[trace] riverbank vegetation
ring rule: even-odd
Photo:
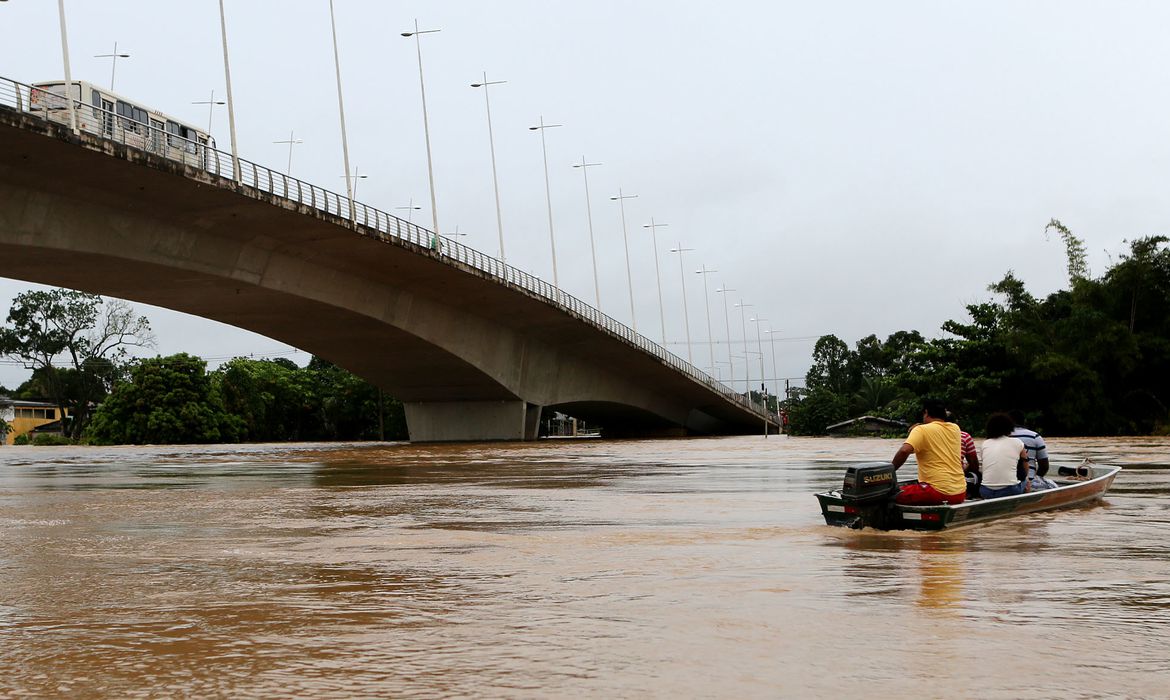
[[[863,414],[917,422],[920,396],[944,397],[963,425],[978,429],[992,411],[1020,409],[1027,415],[1030,427],[1052,435],[1135,435],[1170,432],[1170,239],[1164,236],[1145,237],[1127,243],[1130,249],[1096,278],[1088,270],[1083,243],[1056,219],[1047,227],[1064,241],[1068,262],[1069,286],[1040,299],[1029,293],[1024,282],[1011,271],[988,288],[995,296],[986,302],[966,306],[966,319],[944,322],[939,337],[928,339],[916,330],[899,331],[882,340],[872,334],[850,346],[835,335],[825,335],[816,342],[805,388],[794,391],[786,402],[792,433],[823,434],[827,425]]]
[[[19,399],[52,401],[68,419],[61,425],[61,436],[44,433],[33,438],[35,443],[88,442],[104,444],[134,444],[403,439],[407,437],[403,405],[349,372],[315,357],[303,368],[286,359],[236,358],[209,372],[203,359],[186,354],[143,359],[130,358],[130,348],[154,347],[154,337],[146,317],[135,317],[127,303],[80,292],[56,289],[19,294],[13,302],[6,325],[0,329],[0,353],[33,369],[31,378],[12,392],[0,387],[0,393]]]

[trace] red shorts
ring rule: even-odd
[[[915,482],[903,486],[895,498],[895,503],[904,505],[925,506],[929,505],[958,504],[964,502],[966,495],[966,491],[955,494],[943,494],[928,484],[919,482]]]

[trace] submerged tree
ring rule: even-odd
[[[200,358],[181,353],[176,355],[140,360],[131,366],[129,380],[117,385],[95,413],[87,434],[94,442],[110,444],[161,444],[234,442],[238,440],[242,421],[225,410],[222,400],[207,374],[205,362]]]

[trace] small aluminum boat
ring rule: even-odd
[[[816,494],[827,524],[858,529],[865,527],[887,530],[940,530],[989,521],[1005,517],[1078,505],[1101,498],[1113,482],[1121,467],[1096,465],[1086,461],[1078,467],[1058,467],[1055,481],[1057,488],[992,499],[969,499],[959,505],[913,506],[895,504],[892,499],[897,489],[893,465],[888,463],[870,463],[849,467],[841,489]]]

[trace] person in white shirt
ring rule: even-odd
[[[983,478],[980,487],[980,494],[983,499],[988,499],[1021,494],[1030,490],[1027,478],[1028,464],[1028,455],[1024,443],[1019,439],[1011,436],[1016,424],[1009,414],[997,413],[989,417],[986,427],[986,438],[983,443],[982,470]]]

